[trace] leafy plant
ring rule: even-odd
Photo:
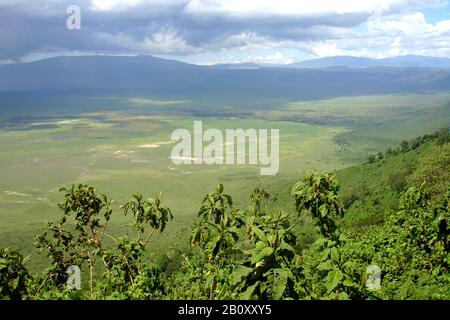
[[[9,248],[0,249],[0,300],[16,300],[21,299],[28,294],[27,283],[31,277],[25,266],[29,259],[29,257],[24,258],[18,251],[12,250]]]

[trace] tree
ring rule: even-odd
[[[389,183],[391,187],[395,192],[400,193],[404,190],[407,184],[406,179],[407,175],[407,171],[398,171],[391,174],[390,173],[389,179]]]
[[[450,134],[447,128],[443,128],[438,131],[438,135],[436,140],[436,144],[439,146],[442,146],[450,142]]]
[[[416,138],[412,140],[411,140],[410,144],[410,148],[413,150],[417,149],[421,144],[422,142],[420,137],[418,137]]]
[[[393,149],[390,147],[386,150],[386,157],[390,157],[394,155]]]
[[[232,199],[230,195],[224,193],[224,186],[221,184],[219,184],[216,189],[216,191],[209,194],[205,196],[203,200],[202,205],[199,211],[198,216],[202,218],[202,220],[208,221],[212,218],[216,224],[219,223],[226,210],[229,208],[231,209],[233,205]]]
[[[324,297],[335,299],[347,299],[351,297],[358,298],[364,297],[366,293],[365,289],[360,284],[362,280],[362,276],[346,258],[344,249],[346,241],[336,223],[336,219],[344,214],[342,207],[337,197],[339,190],[339,186],[335,179],[335,175],[331,173],[320,173],[314,172],[306,175],[303,181],[294,184],[291,192],[294,197],[297,211],[300,215],[305,209],[310,211],[314,222],[322,235],[313,246],[321,258],[313,268],[319,275],[321,281],[326,283],[325,290],[317,290],[317,283],[312,283],[304,282],[302,288],[310,298],[317,298]]]
[[[405,140],[403,140],[400,145],[400,150],[401,152],[405,152],[409,150],[409,142]]]
[[[68,265],[74,265],[80,266],[87,264],[89,271],[89,289],[90,297],[94,298],[94,267],[101,264],[105,270],[104,274],[110,283],[104,291],[110,292],[116,290],[126,291],[143,269],[141,259],[144,250],[152,234],[157,230],[164,231],[166,224],[173,218],[170,209],[162,205],[160,198],[144,200],[141,194],[134,194],[132,199],[123,206],[125,216],[129,213],[133,214],[132,226],[136,233],[135,239],[131,239],[127,236],[117,237],[108,234],[107,229],[112,213],[112,200],[108,199],[106,195],[98,194],[95,187],[80,184],[61,189],[65,194],[65,200],[57,206],[64,213],[57,223],[48,223],[46,232],[36,237],[38,250],[45,251],[52,262],[51,266],[39,280],[39,284],[33,295],[38,297],[42,290],[53,288],[63,290],[68,276],[66,272]],[[105,237],[113,241],[112,248],[107,248],[104,244]]]
[[[344,214],[341,204],[337,197],[339,187],[335,180],[335,175],[330,173],[322,174],[313,172],[308,174],[307,174],[303,181],[294,184],[291,193],[295,200],[296,210],[300,215],[305,209],[310,211],[317,226],[322,236],[326,238],[330,238],[337,241],[339,237],[339,231],[334,219]]]

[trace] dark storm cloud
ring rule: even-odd
[[[229,36],[243,32],[253,32],[261,36],[266,36],[275,39],[286,39],[327,38],[326,34],[317,34],[307,31],[309,27],[320,24],[343,27],[348,27],[360,24],[367,19],[367,14],[331,15],[324,17],[306,17],[301,19],[290,17],[273,17],[269,19],[245,19],[224,16],[219,14],[203,15],[190,14],[185,12],[185,3],[181,3],[169,5],[150,5],[142,4],[127,10],[91,11],[91,1],[41,1],[0,1],[0,59],[15,59],[35,51],[75,50],[81,51],[129,53],[135,51],[158,50],[157,46],[140,48],[120,41],[102,41],[105,37],[98,36],[107,34],[113,37],[124,33],[136,42],[142,41],[146,38],[164,30],[171,30],[184,39],[190,48],[202,50],[203,45],[213,49],[221,41]],[[74,31],[66,29],[65,24],[67,17],[66,8],[72,4],[80,5],[82,12],[82,29]],[[176,48],[168,48],[176,53]]]
[[[115,10],[114,5],[104,10],[93,10],[91,1],[63,1],[47,0],[24,1],[0,0],[0,60],[11,59],[15,60],[30,53],[40,51],[71,51],[129,53],[162,53],[183,54],[208,50],[213,51],[234,46],[245,45],[246,40],[227,42],[228,37],[244,33],[250,33],[275,41],[289,40],[296,41],[334,39],[341,37],[343,32],[336,32],[336,28],[349,28],[357,26],[366,21],[372,12],[368,11],[339,14],[327,11],[309,15],[285,15],[268,12],[263,14],[253,15],[228,14],[221,11],[192,11],[193,6],[188,6],[188,2],[205,2],[183,0],[137,1],[136,5],[120,7],[121,3],[117,1],[119,9]],[[65,24],[68,15],[65,10],[71,4],[80,5],[82,12],[82,30],[67,30]]]

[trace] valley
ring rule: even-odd
[[[33,269],[45,266],[45,259],[37,255],[33,245],[33,236],[43,229],[45,220],[54,220],[58,215],[56,204],[63,199],[58,188],[75,183],[85,183],[96,186],[100,192],[112,196],[116,210],[138,191],[146,197],[155,197],[161,192],[164,200],[171,209],[175,218],[166,231],[164,237],[156,237],[147,254],[154,258],[164,253],[174,253],[187,246],[190,232],[203,196],[219,183],[223,183],[238,205],[246,203],[253,187],[261,186],[275,192],[281,186],[292,183],[307,171],[313,169],[330,171],[337,170],[364,162],[368,155],[399,144],[401,140],[431,132],[450,121],[450,94],[444,91],[425,94],[409,94],[345,97],[311,101],[244,101],[250,106],[244,115],[239,103],[185,99],[175,100],[140,96],[129,98],[89,98],[88,101],[101,101],[99,109],[77,110],[72,107],[87,100],[72,101],[66,108],[63,104],[56,113],[50,108],[26,105],[26,116],[20,116],[20,109],[12,114],[3,110],[1,115],[0,156],[0,215],[2,223],[0,227],[0,243],[2,247],[15,247],[32,256]],[[172,148],[171,133],[178,128],[193,129],[194,121],[203,120],[204,129],[280,129],[280,170],[277,176],[259,176],[259,167],[248,165],[174,165],[170,158]],[[118,233],[129,219],[117,214],[110,226]],[[291,203],[274,201],[273,206],[290,211]]]

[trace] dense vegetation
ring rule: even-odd
[[[286,212],[273,208],[271,194],[260,186],[253,191],[247,208],[236,208],[231,197],[221,184],[203,199],[198,214],[198,221],[192,229],[191,241],[192,249],[176,258],[148,262],[144,254],[155,232],[164,232],[166,225],[171,222],[172,214],[160,198],[146,199],[140,194],[133,195],[131,200],[122,206],[123,214],[133,216],[129,231],[119,237],[108,230],[108,222],[113,212],[111,199],[98,193],[95,188],[82,184],[63,189],[64,201],[58,205],[62,215],[58,221],[48,224],[44,233],[36,237],[36,247],[51,260],[50,267],[34,276],[26,268],[27,259],[14,249],[0,249],[0,299],[368,299],[448,299],[450,295],[450,145],[446,131],[417,144],[416,148],[405,147],[399,154],[380,157],[378,161],[343,170],[336,174],[312,172],[291,187],[291,200],[296,211]],[[81,290],[69,289],[66,284],[68,277],[67,268],[77,264],[83,271],[83,285]],[[377,265],[382,273],[380,288],[368,286],[373,279],[367,269]],[[311,232],[304,233],[311,226],[317,230],[311,237]],[[341,189],[338,179],[345,188]]]

